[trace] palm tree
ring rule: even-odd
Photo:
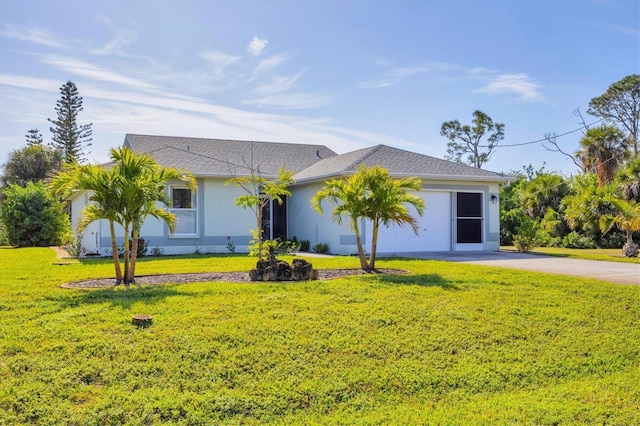
[[[68,198],[75,192],[83,190],[90,192],[89,200],[92,204],[87,205],[82,212],[78,225],[78,232],[82,232],[90,223],[105,218],[109,224],[113,258],[117,285],[123,282],[123,276],[119,260],[115,224],[121,222],[119,214],[122,209],[120,204],[122,200],[117,185],[118,179],[115,168],[108,169],[97,165],[81,165],[76,162],[64,164],[62,170],[53,177],[49,186],[57,195]]]
[[[138,243],[141,227],[147,217],[151,216],[166,222],[171,233],[175,225],[175,215],[164,210],[159,204],[167,206],[170,202],[166,193],[167,181],[179,181],[185,183],[191,191],[197,187],[194,177],[188,172],[160,166],[150,157],[144,154],[135,154],[128,148],[123,148],[111,150],[111,158],[115,163],[115,167],[119,182],[118,186],[121,194],[122,207],[119,213],[120,224],[124,229],[124,258],[125,268],[124,281],[127,286],[134,282]],[[131,235],[131,247],[128,241]]]
[[[75,163],[68,165],[52,179],[51,187],[56,193],[67,197],[77,191],[83,190],[92,191],[89,200],[93,202],[83,210],[79,225],[79,231],[83,230],[88,224],[96,220],[105,219],[109,221],[112,245],[112,253],[116,270],[116,284],[123,282],[127,287],[134,282],[138,239],[141,226],[145,219],[150,216],[163,220],[168,224],[170,231],[174,230],[175,216],[162,208],[159,203],[169,205],[165,187],[170,180],[184,182],[192,191],[196,186],[195,180],[190,173],[171,168],[166,168],[159,165],[148,155],[134,153],[129,149],[124,147],[110,150],[110,157],[113,163],[107,168],[97,165],[82,165]],[[121,271],[115,229],[116,223],[124,229],[124,275]],[[130,235],[132,240],[131,248],[129,242]]]
[[[629,154],[628,149],[628,143],[622,131],[613,126],[607,125],[602,126],[589,129],[580,142],[581,149],[576,152],[577,157],[582,165],[583,172],[592,172],[597,174],[599,178],[600,186],[612,181],[618,168]]]
[[[364,197],[366,190],[362,173],[356,173],[345,179],[333,179],[327,182],[323,188],[315,194],[311,200],[312,207],[321,214],[323,213],[322,202],[326,197],[331,202],[336,205],[332,212],[332,220],[338,224],[342,224],[343,215],[347,216],[349,229],[352,229],[355,235],[357,248],[362,270],[369,270],[369,266],[363,248],[361,238],[361,234],[358,223],[364,217],[367,208]]]
[[[362,270],[375,270],[375,261],[379,228],[381,224],[386,226],[393,225],[403,226],[408,223],[417,234],[417,226],[416,219],[408,213],[407,203],[413,205],[420,216],[424,209],[424,202],[421,197],[411,194],[407,191],[419,191],[421,187],[421,179],[413,177],[401,179],[394,179],[385,168],[378,166],[367,168],[363,165],[357,172],[345,179],[333,179],[327,182],[324,188],[317,192],[311,200],[312,205],[318,212],[322,213],[322,202],[326,197],[336,206],[333,210],[333,220],[337,223],[342,223],[342,215],[347,215],[350,228],[354,231]],[[369,261],[367,261],[362,244],[360,231],[358,223],[362,219],[368,219],[372,221],[372,242]]]
[[[603,215],[600,219],[600,227],[603,232],[607,232],[615,225],[621,230],[626,232],[627,240],[623,247],[623,254],[627,257],[637,257],[639,252],[638,245],[634,243],[632,237],[634,232],[640,231],[640,203],[633,200],[629,201],[621,199],[612,198],[608,200],[618,211],[618,215]]]
[[[640,202],[640,158],[637,158],[630,161],[618,174],[616,178],[618,183],[618,187],[621,192],[625,200],[634,200]]]
[[[418,226],[417,221],[409,212],[407,205],[412,205],[421,217],[425,207],[424,199],[407,191],[420,191],[422,183],[421,179],[414,177],[409,177],[401,179],[393,179],[388,170],[379,166],[375,166],[369,169],[363,169],[365,186],[368,190],[366,194],[366,209],[365,218],[372,220],[372,242],[369,261],[369,268],[375,271],[375,262],[379,229],[381,224],[387,227],[394,225],[402,226],[408,224],[414,232],[418,236]]]

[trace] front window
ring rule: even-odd
[[[174,236],[194,236],[198,233],[197,224],[196,192],[192,191],[188,188],[183,186],[170,186],[170,197],[171,201],[170,208],[170,212],[174,214],[176,218],[175,225]]]

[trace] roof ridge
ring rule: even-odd
[[[253,140],[243,139],[221,138],[194,137],[190,136],[174,136],[133,133],[125,133],[125,140],[128,140],[128,136],[139,137],[170,139],[184,139],[202,141],[236,142],[261,144],[278,145],[294,145],[320,147],[325,148],[333,152],[333,150],[324,144],[316,143],[287,142],[275,141]]]
[[[385,147],[385,145],[379,144],[372,147],[364,148],[363,151],[368,150],[368,151],[364,156],[360,157],[354,162],[349,165],[345,170],[349,170],[353,168],[359,163],[364,161],[372,155],[383,147]]]

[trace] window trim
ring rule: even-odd
[[[191,190],[185,185],[179,184],[169,184],[168,188],[170,204],[168,211],[174,214],[179,211],[185,212],[186,211],[191,211],[195,212],[195,232],[191,233],[179,233],[177,232],[169,233],[168,237],[177,239],[184,238],[190,238],[199,237],[199,215],[197,197],[197,189]],[[191,191],[191,202],[192,208],[173,208],[173,189],[185,189]]]

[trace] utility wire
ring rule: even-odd
[[[498,144],[492,148],[498,148],[514,147],[528,145],[544,142],[548,140],[545,136],[544,138],[536,140],[526,142],[510,144]],[[550,136],[556,138],[561,137],[583,130],[587,127],[587,128],[604,120],[605,119],[599,119],[585,126],[560,134],[556,135],[556,134]],[[490,147],[487,145],[478,145],[481,147],[486,148]]]

